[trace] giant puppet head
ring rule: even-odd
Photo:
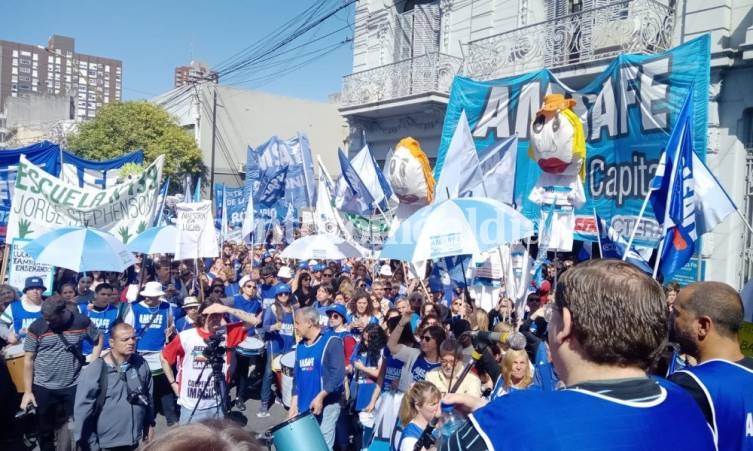
[[[427,156],[422,150],[418,141],[410,136],[401,140],[396,147],[390,163],[388,178],[396,195],[402,204],[429,204],[433,199],[435,182],[433,178],[432,173]]]
[[[542,108],[537,112],[535,121],[531,124],[530,135],[529,157],[534,160],[545,173],[556,175],[579,175],[581,182],[585,180],[585,166],[586,152],[585,137],[581,120],[571,109],[577,102],[572,99],[567,99],[561,94],[550,94],[545,96]]]

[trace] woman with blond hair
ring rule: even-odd
[[[400,423],[403,429],[397,447],[397,451],[413,451],[424,430],[439,413],[439,408],[441,395],[437,387],[429,381],[418,381],[405,394],[402,400],[400,410],[399,417]],[[428,448],[421,448],[422,451]]]
[[[514,349],[510,348],[504,355],[501,366],[502,374],[498,379],[491,394],[491,400],[509,393],[515,390],[525,390],[530,386],[533,380],[533,370],[528,355],[524,349]]]

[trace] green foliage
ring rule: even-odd
[[[121,179],[125,180],[132,176],[137,176],[141,175],[144,171],[145,167],[142,165],[134,163],[126,163],[119,170],[118,174]]]
[[[68,144],[71,151],[84,158],[96,160],[104,160],[118,157],[137,149],[144,149],[146,166],[161,154],[165,155],[164,177],[171,176],[175,181],[185,174],[204,174],[204,168],[200,151],[192,137],[188,135],[164,109],[144,101],[127,102],[106,104],[98,112],[96,117],[92,120],[81,124],[77,133],[69,138]]]

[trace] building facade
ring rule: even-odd
[[[219,76],[216,72],[211,70],[206,64],[196,61],[192,61],[188,66],[182,66],[175,68],[174,79],[174,87],[177,88],[185,85],[202,81],[211,81],[215,83],[219,83]]]
[[[40,95],[49,95],[62,96],[72,99],[73,119],[82,120],[93,118],[100,107],[107,103],[120,101],[122,97],[122,62],[114,59],[75,52],[75,40],[69,37],[52,35],[46,46],[19,43],[0,40],[0,110],[5,110],[4,106],[6,98]]]
[[[621,53],[654,53],[676,46],[707,32],[712,35],[707,162],[749,221],[753,222],[753,0],[630,0],[617,2],[608,0],[366,0],[356,3],[353,72],[344,77],[340,111],[350,124],[351,148],[359,149],[364,132],[377,161],[382,159],[401,137],[415,136],[433,163],[439,145],[450,86],[456,74],[482,81],[497,79],[548,68],[567,86],[584,86],[605,68],[609,61]],[[753,236],[738,217],[730,217],[703,238],[702,252],[707,280],[721,280],[739,288],[753,277]]]
[[[248,146],[256,147],[264,143],[274,136],[284,139],[293,138],[299,132],[307,135],[314,157],[320,157],[330,173],[339,173],[337,149],[346,146],[348,135],[347,123],[339,113],[337,104],[299,99],[205,82],[196,85],[196,89],[177,88],[150,101],[163,107],[176,118],[180,125],[194,136],[201,150],[204,164],[210,169],[214,166],[214,181],[231,186],[243,186]],[[216,130],[213,138],[213,124],[215,92],[217,101],[216,116]],[[212,139],[214,138],[214,160],[212,156]]]

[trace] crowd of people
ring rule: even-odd
[[[200,427],[245,411],[248,398],[259,396],[258,418],[268,417],[275,402],[284,405],[291,423],[308,413],[315,417],[327,448],[337,450],[636,449],[753,449],[753,360],[742,354],[736,338],[744,315],[738,293],[723,283],[701,282],[682,288],[673,283],[664,287],[628,263],[610,260],[550,263],[520,309],[503,291],[492,311],[481,310],[462,283],[450,287],[430,274],[412,278],[403,262],[354,259],[339,261],[290,261],[280,257],[278,248],[224,244],[219,258],[201,262],[175,262],[160,256],[142,257],[125,274],[56,272],[52,295],[43,300],[44,281],[31,276],[22,287],[0,286],[0,340],[7,362],[22,355],[22,373],[1,372],[3,406],[13,406],[0,422],[20,425],[0,433],[0,440],[22,444],[23,425],[33,424],[40,449],[180,449],[155,436],[156,416],[162,414],[169,429],[188,428],[185,436],[211,432]],[[456,430],[433,431],[438,417],[450,410],[469,419]]]

